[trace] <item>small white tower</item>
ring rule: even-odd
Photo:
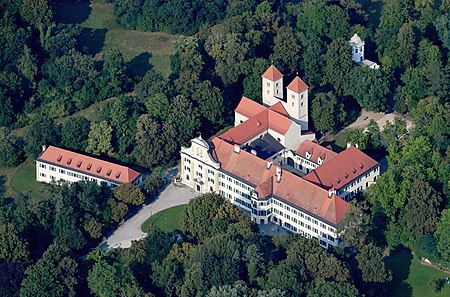
[[[364,56],[364,48],[365,42],[361,40],[361,38],[355,33],[351,39],[350,42],[350,44],[352,48],[352,60],[357,63],[361,63],[365,59]]]
[[[285,105],[286,110],[294,121],[301,125],[301,130],[308,130],[308,92],[309,86],[304,83],[297,75],[287,87],[287,101]]]
[[[267,106],[271,106],[278,102],[279,100],[283,98],[283,74],[273,65],[271,65],[262,76],[262,94],[263,104]]]

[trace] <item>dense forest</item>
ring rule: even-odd
[[[45,185],[39,201],[27,194],[8,197],[0,190],[0,296],[361,296],[386,296],[392,276],[383,261],[383,255],[405,247],[447,270],[450,266],[450,0],[315,0],[295,1],[223,0],[201,1],[171,0],[112,0],[117,23],[132,29],[185,34],[177,42],[171,60],[171,74],[167,79],[151,68],[143,77],[130,70],[121,52],[112,48],[94,57],[82,46],[80,25],[56,23],[53,8],[57,0],[0,0],[0,167],[15,167],[28,158],[35,159],[45,143],[145,167],[154,171],[144,184],[145,193],[126,185],[113,191],[88,183],[58,186]],[[344,241],[355,248],[343,250],[323,250],[312,241],[298,237],[262,237],[246,216],[216,195],[205,195],[191,202],[182,217],[181,230],[169,233],[156,230],[130,248],[106,253],[94,247],[135,207],[153,198],[163,181],[161,168],[177,163],[179,148],[200,133],[206,138],[233,122],[233,111],[242,95],[257,101],[261,100],[261,75],[272,62],[284,73],[287,83],[297,72],[310,87],[311,115],[314,129],[322,134],[337,132],[355,119],[362,108],[373,111],[395,111],[410,115],[415,126],[405,137],[405,126],[401,119],[391,124],[382,132],[371,122],[367,134],[358,129],[349,137],[363,149],[387,153],[388,169],[366,193],[356,198],[340,228]],[[366,42],[366,57],[381,64],[379,71],[361,67],[352,62],[349,41],[355,32]],[[112,97],[93,121],[80,116],[72,117],[60,124],[60,119]]]

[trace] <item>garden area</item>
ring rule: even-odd
[[[71,24],[78,24],[83,28],[80,41],[83,45],[82,50],[88,54],[99,55],[104,50],[115,48],[119,49],[128,63],[128,67],[137,75],[143,76],[149,69],[153,68],[167,78],[171,74],[170,65],[170,57],[174,49],[174,42],[180,36],[159,32],[143,32],[135,30],[131,30],[121,26],[116,23],[113,10],[113,5],[102,1],[78,1],[64,0],[54,4],[53,10],[55,14],[55,20],[62,23]]]
[[[143,232],[149,233],[151,229],[155,227],[161,229],[162,231],[169,232],[179,229],[179,224],[181,216],[183,212],[187,205],[180,205],[170,208],[164,210],[153,215],[142,224],[141,228]]]
[[[405,251],[399,251],[390,256],[387,261],[387,265],[393,272],[393,280],[391,283],[391,296],[396,297],[420,297],[424,296],[435,297],[439,297],[450,296],[450,284],[444,284],[447,277],[450,277],[450,274],[443,272],[432,267],[421,264],[419,260],[413,258],[409,252]],[[438,289],[435,285],[440,283],[442,287]]]

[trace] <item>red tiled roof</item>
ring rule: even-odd
[[[309,87],[306,83],[297,76],[293,79],[293,81],[286,87],[290,90],[298,94],[299,94],[308,89]]]
[[[296,151],[296,154],[308,159],[306,156],[307,151],[310,155],[309,161],[310,160],[314,162],[314,163],[318,164],[318,160],[319,156],[321,158],[323,163],[321,164],[325,164],[325,162],[330,160],[338,155],[337,153],[318,144],[314,142],[309,140],[305,140],[299,145]]]
[[[270,176],[267,180],[257,185],[254,191],[258,193],[258,197],[261,199],[265,198],[269,196],[273,193],[273,176]]]
[[[274,195],[295,205],[307,211],[336,225],[340,222],[348,208],[348,204],[334,193],[331,197],[328,197],[328,191],[321,188],[287,171],[283,171],[280,183],[274,182],[273,191]]]
[[[274,195],[315,215],[335,225],[342,219],[348,207],[347,203],[334,194],[329,199],[328,191],[299,177],[287,171],[283,171],[280,183],[276,182],[275,172],[277,167],[273,165],[267,170],[267,162],[243,150],[238,153],[234,153],[234,146],[219,138],[214,138],[212,141],[214,147],[211,152],[214,159],[219,162],[223,170],[248,182],[256,186],[255,190],[258,194],[259,198],[264,198],[270,195]]]
[[[303,178],[325,189],[339,189],[378,164],[377,162],[355,147],[352,146],[325,163],[305,176]]]
[[[86,174],[104,179],[122,183],[133,182],[141,173],[138,172],[128,167],[109,162],[74,152],[53,146],[49,146],[39,157],[36,161],[41,161],[53,164],[57,167],[62,167]]]
[[[266,108],[262,105],[252,100],[245,97],[242,97],[242,98],[235,110],[235,112],[236,112],[249,118],[265,110]]]
[[[289,117],[289,115],[288,113],[281,102],[280,101],[275,104],[269,107],[269,109],[274,111],[286,117]]]
[[[214,147],[212,155],[215,160],[221,163],[221,168],[226,171],[247,181],[255,186],[259,184],[267,170],[266,168],[267,162],[254,155],[241,149],[239,154],[234,152],[234,145],[216,137],[212,141]]]
[[[267,79],[272,81],[276,81],[283,77],[283,74],[273,65],[271,65],[262,76],[263,77]]]
[[[265,109],[265,110],[254,116],[250,118],[246,121],[231,129],[219,136],[221,138],[233,143],[241,144],[266,130],[270,129],[275,131],[283,135],[285,135],[293,122],[289,119],[282,115],[274,111],[269,109]]]

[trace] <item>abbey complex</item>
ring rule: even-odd
[[[200,136],[191,140],[191,147],[181,149],[181,178],[183,183],[201,193],[217,192],[250,214],[253,221],[258,224],[266,224],[273,222],[286,229],[309,238],[317,238],[322,247],[343,245],[336,232],[336,226],[343,218],[348,208],[348,201],[358,192],[364,190],[380,176],[380,164],[349,143],[346,150],[339,153],[333,152],[331,148],[319,145],[314,132],[309,131],[308,100],[308,85],[297,75],[284,90],[282,73],[272,64],[262,76],[262,105],[243,96],[235,111],[235,127],[209,141]]]

